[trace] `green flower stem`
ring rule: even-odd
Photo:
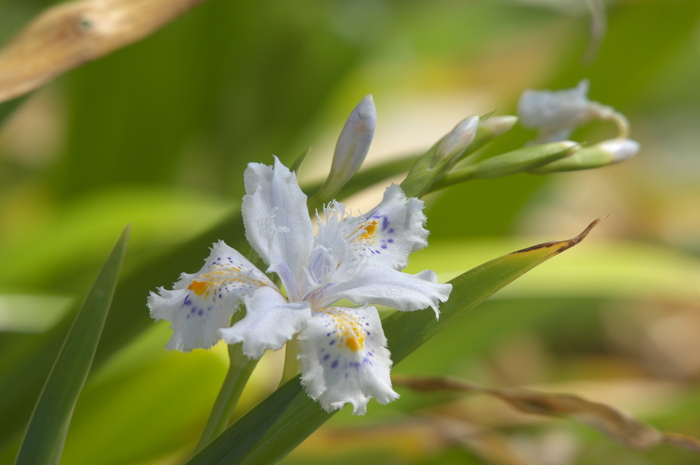
[[[286,343],[285,354],[285,359],[282,376],[280,383],[280,386],[296,376],[300,371],[300,365],[297,357],[298,351],[298,342],[295,336]]]
[[[235,409],[242,392],[250,376],[258,361],[257,359],[250,359],[243,354],[242,349],[242,344],[233,344],[229,346],[229,355],[230,363],[229,368],[210,415],[201,437],[195,451],[201,450],[222,432],[226,429]]]

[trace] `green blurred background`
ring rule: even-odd
[[[70,72],[29,96],[14,112],[0,105],[0,170],[0,378],[7,382],[43,377],[38,354],[86,291],[122,227],[133,224],[124,275],[130,293],[112,309],[102,354],[77,407],[62,464],[177,464],[188,456],[197,439],[225,371],[225,352],[166,353],[167,324],[150,324],[145,302],[147,290],[175,281],[180,271],[197,271],[208,249],[182,246],[202,233],[235,244],[243,239],[239,222],[215,226],[237,212],[243,191],[242,172],[249,161],[270,162],[272,153],[288,164],[311,145],[299,178],[309,186],[326,174],[335,140],[349,111],[367,93],[374,94],[379,126],[366,164],[423,152],[462,118],[472,114],[512,114],[522,90],[571,88],[582,78],[591,79],[590,99],[612,106],[627,116],[642,152],[625,163],[596,171],[475,181],[426,198],[431,247],[415,255],[410,269],[434,268],[444,281],[489,259],[540,241],[571,238],[597,217],[611,214],[582,245],[529,274],[450,328],[395,368],[395,372],[413,375],[453,375],[491,386],[528,386],[550,391],[574,393],[630,411],[657,427],[700,437],[700,317],[698,301],[700,273],[700,135],[700,1],[624,0],[607,2],[607,31],[592,61],[591,18],[586,1],[503,0],[238,2],[209,0],[144,40]],[[386,407],[371,403],[366,418],[352,418],[347,410],[336,416],[283,462],[287,464],[364,463],[391,464],[693,464],[698,456],[664,446],[648,451],[633,451],[581,425],[517,414],[491,398],[417,394],[399,389],[402,399]],[[30,389],[2,416],[0,462],[11,463],[32,394]],[[0,38],[4,41],[51,2],[8,0],[0,5]],[[276,387],[282,355],[269,353],[256,371],[241,408],[248,408]],[[487,149],[494,152],[515,149],[536,135],[518,127]],[[577,141],[596,141],[613,136],[614,127],[594,123],[573,134]],[[379,190],[347,200],[355,209],[377,201]],[[147,271],[170,257],[179,267]]]

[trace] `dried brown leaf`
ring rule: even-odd
[[[637,449],[646,449],[663,443],[688,450],[700,454],[700,440],[675,433],[663,433],[610,406],[601,403],[589,401],[574,395],[545,393],[524,389],[498,389],[481,387],[469,382],[447,377],[420,378],[403,376],[393,376],[394,383],[417,391],[426,392],[440,390],[485,394],[499,398],[521,412],[549,416],[562,416],[570,418],[595,428],[629,447]]]
[[[553,249],[555,254],[563,252],[576,245],[586,238],[589,233],[601,222],[606,219],[609,215],[597,219],[592,222],[578,235],[571,239],[562,241],[555,241],[542,243],[523,249],[513,252],[515,254],[529,252],[534,250]]]
[[[9,100],[31,91],[61,74],[86,62],[96,59],[145,37],[186,11],[205,0],[88,0],[61,4],[42,13],[12,39],[0,52],[0,102]]]
[[[700,440],[692,437],[687,436],[677,433],[665,433],[664,435],[663,442],[671,445],[677,447],[685,449],[692,452],[700,454]]]

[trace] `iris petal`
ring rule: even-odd
[[[276,288],[268,287],[263,287],[246,296],[245,300],[246,310],[246,316],[231,327],[219,330],[219,334],[228,344],[243,343],[243,353],[250,358],[260,358],[267,349],[278,350],[290,339],[296,334],[303,329],[311,318],[311,308],[309,303],[304,301],[288,303],[285,298]]]
[[[336,284],[326,289],[325,296],[326,300],[335,302],[344,299],[348,300],[358,305],[373,304],[383,305],[404,311],[410,311],[422,309],[429,307],[433,308],[437,316],[439,312],[439,303],[447,300],[452,288],[451,284],[438,284],[436,274],[429,270],[413,275],[405,273],[386,267],[376,267],[368,266],[351,281]]]
[[[247,294],[263,286],[274,286],[269,278],[238,252],[221,241],[213,245],[210,255],[201,270],[193,274],[182,273],[173,290],[159,288],[157,293],[151,293],[148,302],[152,317],[157,320],[163,319],[172,322],[173,335],[166,347],[183,351],[189,351],[196,348],[210,348],[220,339],[217,333],[219,328],[228,326],[232,315],[238,308]]]
[[[306,328],[299,336],[300,356],[302,375],[301,381],[307,391],[312,398],[319,401],[325,410],[330,411],[341,408],[347,403],[353,404],[353,414],[364,414],[369,398],[375,398],[380,404],[387,404],[400,396],[391,388],[390,371],[392,364],[378,313],[375,307],[355,308],[331,307],[314,313],[313,317]]]
[[[424,204],[420,199],[406,197],[402,189],[397,185],[392,185],[386,189],[383,199],[380,204],[368,213],[348,220],[346,233],[351,239],[352,244],[358,254],[369,261],[382,263],[398,270],[407,267],[409,254],[426,246],[428,233],[424,226],[426,218],[422,211]]]
[[[276,158],[274,167],[256,163],[249,164],[244,174],[246,192],[242,204],[242,213],[247,239],[256,251],[269,267],[268,271],[277,273],[288,291],[291,300],[299,300],[300,296],[295,294],[310,256],[313,242],[313,227],[307,209],[306,196],[299,187],[295,175]]]

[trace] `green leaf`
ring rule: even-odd
[[[189,461],[187,465],[242,464],[275,463],[285,456],[334,414],[323,411],[304,391],[297,377],[288,382],[249,412]],[[579,243],[600,220],[595,220],[579,235],[569,240],[545,243],[514,252],[476,267],[452,280],[453,289],[449,300],[441,306],[441,316],[437,321],[432,311],[412,312],[395,312],[382,321],[394,362],[398,363],[428,340],[451,324],[471,309],[505,286],[536,266]]]
[[[125,253],[129,232],[127,227],[106,261],[73,324],[67,336],[36,404],[16,460],[16,465],[35,464],[58,464],[74,408],[90,369],[112,299]]]

